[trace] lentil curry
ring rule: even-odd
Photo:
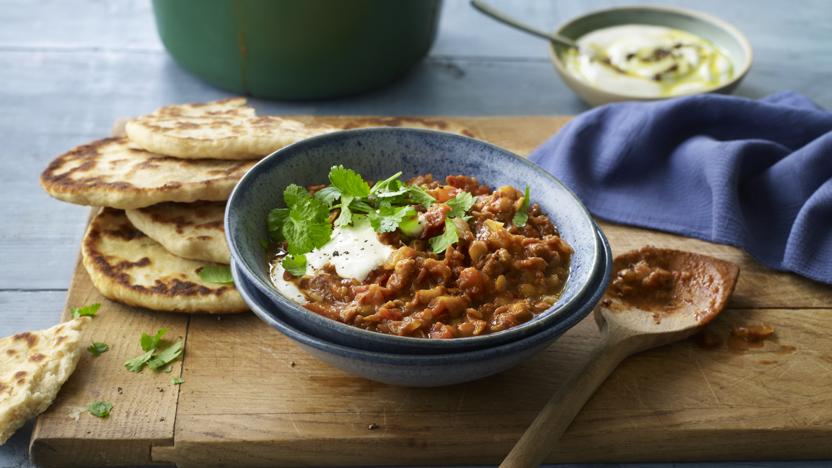
[[[290,207],[270,215],[269,228],[275,240],[272,270],[275,285],[309,310],[329,318],[372,331],[403,336],[439,339],[476,336],[505,330],[528,321],[555,303],[567,278],[572,250],[537,203],[529,203],[529,193],[507,185],[493,190],[473,177],[461,175],[449,176],[441,183],[428,174],[401,183],[397,175],[373,185],[357,183],[360,177],[355,173],[353,188],[345,182],[335,166],[330,173],[331,186],[312,186],[283,195]],[[285,227],[297,213],[291,202],[299,203],[296,192],[319,212],[316,222],[324,232],[329,222],[333,225],[328,238],[322,235],[314,247],[296,248],[296,227]],[[357,268],[364,250],[370,250],[378,262],[368,264],[366,273]],[[361,238],[365,230],[377,239]],[[360,244],[347,244],[352,239],[363,239]],[[351,225],[343,220],[347,210]]]

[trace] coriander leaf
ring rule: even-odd
[[[160,328],[155,335],[150,335],[146,333],[142,333],[142,335],[140,339],[140,343],[143,351],[151,351],[157,348],[162,338],[169,330],[168,328]]]
[[[171,384],[174,385],[180,385],[184,383],[185,382],[184,379],[183,379],[179,377],[173,377],[171,380]]]
[[[109,346],[105,343],[97,342],[92,342],[87,349],[94,357],[98,357],[103,353],[109,350]]]
[[[369,213],[375,209],[372,206],[366,202],[361,200],[354,200],[350,205],[350,209],[354,212],[365,213]]]
[[[398,179],[403,173],[400,171],[385,180],[376,182],[371,189],[370,193],[380,198],[385,198],[400,195],[406,192],[406,186]]]
[[[91,415],[101,418],[107,418],[110,414],[113,407],[112,403],[104,401],[95,401],[88,406],[88,410]]]
[[[224,284],[229,284],[233,283],[233,279],[229,265],[209,265],[198,268],[197,272],[200,278],[204,281],[209,283]]]
[[[295,255],[304,254],[322,246],[328,242],[331,236],[332,226],[326,221],[320,222],[316,222],[301,220],[295,220],[290,217],[284,227],[284,234],[288,242],[288,253]]]
[[[518,227],[523,227],[527,223],[528,217],[528,210],[530,198],[530,190],[528,184],[525,189],[523,200],[520,207],[514,215],[511,223]]]
[[[350,209],[350,205],[354,198],[352,195],[342,195],[341,199],[340,212],[338,218],[333,222],[336,227],[348,226],[352,221],[352,213]]]
[[[296,205],[300,200],[311,197],[306,189],[295,184],[290,184],[285,188],[283,193],[284,201],[289,209]]]
[[[172,362],[182,355],[184,348],[184,341],[179,340],[160,352],[146,364],[152,369],[157,370]]]
[[[407,187],[407,191],[405,194],[406,198],[409,202],[418,204],[422,205],[428,209],[432,204],[436,202],[436,199],[432,196],[429,193],[419,186],[412,185]]]
[[[284,240],[284,237],[282,231],[283,225],[286,219],[289,215],[289,208],[275,208],[269,212],[267,220],[268,231],[273,240],[278,242]]]
[[[392,232],[396,230],[401,222],[415,214],[415,210],[412,206],[394,207],[383,201],[378,210],[373,211],[369,213],[369,218],[371,225],[375,231],[383,233],[388,232]]]
[[[461,191],[453,198],[447,201],[447,205],[451,207],[451,211],[448,213],[447,217],[463,217],[473,205],[476,199],[469,193],[464,191]]]
[[[291,207],[289,213],[289,219],[304,221],[326,221],[329,215],[329,207],[319,200],[308,196],[305,198],[299,199],[298,202]]]
[[[128,371],[137,373],[141,371],[146,363],[153,357],[154,349],[151,349],[145,353],[132,359],[125,362],[124,365]]]
[[[356,172],[351,169],[345,168],[341,165],[331,167],[329,174],[329,179],[333,187],[338,188],[342,195],[348,195],[359,198],[366,198],[370,193],[370,188],[366,181]]]
[[[302,254],[298,255],[286,255],[281,263],[284,269],[294,276],[301,277],[305,275],[307,268],[307,261],[305,255]]]
[[[73,318],[77,318],[85,316],[95,317],[101,305],[100,303],[94,303],[86,306],[78,307],[72,309],[72,314]]]
[[[458,231],[452,219],[446,218],[445,223],[445,229],[443,234],[434,237],[429,240],[430,247],[434,253],[438,254],[443,252],[454,243],[458,242]]]
[[[337,187],[331,186],[327,186],[320,190],[315,193],[314,197],[329,207],[332,207],[335,201],[341,197],[341,192]]]

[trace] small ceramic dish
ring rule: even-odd
[[[609,244],[598,228],[597,237],[604,266],[592,279],[590,288],[591,294],[578,309],[563,320],[531,336],[504,344],[485,349],[441,354],[414,355],[398,354],[364,350],[331,342],[309,333],[297,327],[282,309],[274,307],[272,301],[256,288],[236,264],[232,263],[232,271],[237,289],[255,314],[261,319],[295,342],[302,348],[322,361],[346,372],[368,379],[388,384],[412,387],[431,387],[455,384],[475,380],[507,370],[524,362],[543,350],[592,311],[603,295],[611,276],[612,256]]]
[[[725,51],[734,68],[734,73],[730,81],[716,87],[692,94],[698,94],[706,92],[729,93],[733,91],[748,72],[752,63],[752,50],[750,44],[744,35],[732,25],[720,19],[703,13],[674,7],[654,6],[632,6],[606,9],[589,13],[571,20],[558,28],[556,34],[575,40],[593,31],[608,27],[633,24],[661,26],[682,30],[696,35],[708,40]],[[643,101],[665,99],[679,95],[656,98],[648,98],[616,93],[601,89],[579,79],[567,70],[563,60],[563,55],[567,48],[550,42],[550,55],[559,76],[580,98],[592,106],[596,106],[613,102],[633,100]]]
[[[228,201],[225,220],[225,229],[232,257],[244,277],[269,299],[273,307],[281,310],[305,331],[323,339],[349,347],[392,353],[442,353],[486,348],[530,336],[568,318],[585,304],[587,295],[593,294],[596,287],[590,281],[604,265],[593,221],[581,202],[557,180],[534,164],[503,149],[478,140],[448,133],[404,128],[375,128],[336,132],[308,139],[282,149],[263,159],[241,179]],[[445,340],[434,340],[377,333],[342,323],[312,312],[282,295],[272,284],[269,273],[270,259],[262,245],[268,240],[266,225],[267,214],[272,208],[283,206],[282,191],[291,182],[303,186],[325,182],[329,167],[340,164],[354,169],[368,179],[380,180],[402,170],[404,179],[429,172],[439,179],[454,174],[474,176],[492,187],[507,185],[518,187],[530,186],[532,201],[539,203],[574,251],[567,280],[559,299],[554,305],[531,320],[510,329],[486,335]]]

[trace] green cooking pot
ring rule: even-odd
[[[152,0],[157,27],[162,41],[173,58],[186,69],[214,85],[237,93],[276,99],[319,99],[357,93],[383,85],[403,74],[425,56],[435,39],[442,0]]]

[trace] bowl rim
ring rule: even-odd
[[[570,80],[575,81],[599,94],[603,94],[605,99],[618,101],[629,100],[645,100],[649,101],[660,100],[710,93],[725,89],[730,89],[738,84],[748,73],[753,63],[753,50],[746,36],[732,24],[714,15],[696,10],[673,6],[632,4],[594,10],[573,18],[559,25],[556,30],[556,34],[562,34],[563,30],[593,16],[626,11],[637,12],[641,11],[660,12],[681,16],[690,17],[702,22],[711,24],[728,33],[738,42],[745,55],[745,59],[740,65],[738,72],[727,82],[705,89],[666,96],[652,97],[619,93],[608,91],[574,77],[565,67],[557,51],[556,45],[550,41],[548,49],[549,55],[558,73],[568,85]]]
[[[430,353],[481,348],[522,338],[537,332],[554,322],[567,318],[569,314],[558,314],[552,312],[567,311],[584,298],[602,261],[602,252],[598,243],[594,243],[589,277],[570,300],[562,304],[556,304],[537,315],[534,319],[514,327],[494,333],[472,337],[463,337],[446,340],[435,340],[378,333],[363,329],[315,314],[286,297],[269,284],[264,284],[249,267],[238,249],[236,240],[233,236],[229,214],[234,201],[239,197],[247,182],[275,158],[281,158],[286,153],[333,138],[371,133],[412,133],[439,136],[443,138],[462,139],[488,148],[493,151],[512,157],[514,161],[524,165],[562,188],[572,197],[592,228],[596,226],[591,215],[576,194],[559,180],[535,164],[509,150],[481,140],[453,133],[426,129],[390,127],[373,127],[337,131],[308,138],[279,149],[257,162],[239,181],[229,197],[224,218],[225,234],[232,258],[240,267],[244,274],[260,292],[285,307],[289,307],[315,322],[325,323],[332,326],[337,334],[360,339],[369,339],[375,343],[392,346],[404,346],[416,352]]]
[[[240,293],[255,315],[261,320],[293,341],[320,351],[366,362],[396,365],[446,365],[461,361],[486,361],[506,353],[528,349],[555,339],[575,326],[594,310],[602,298],[612,275],[613,261],[612,249],[606,236],[597,224],[593,222],[598,242],[601,248],[605,266],[601,274],[595,274],[590,282],[604,286],[595,288],[591,296],[577,311],[562,321],[554,323],[542,331],[516,340],[485,348],[438,354],[391,353],[351,347],[332,342],[300,330],[278,316],[284,311],[278,309],[276,313],[268,311],[260,301],[251,298],[251,292],[267,298],[245,274],[240,266],[232,258],[230,267],[235,283],[240,285]]]

